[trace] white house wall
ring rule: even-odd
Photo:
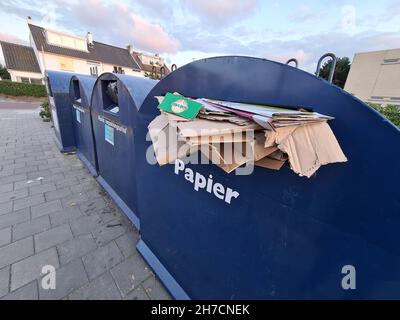
[[[394,49],[392,50],[388,50],[371,52],[359,53],[355,54],[347,80],[345,86],[345,90],[351,93],[365,102],[372,102],[386,104],[400,104],[400,62],[396,63],[384,63],[384,59],[400,59],[400,49]]]
[[[21,77],[42,80],[42,75],[41,73],[37,73],[21,71],[16,70],[8,69],[8,73],[9,72],[11,77],[11,81],[16,81],[21,82],[20,79]]]

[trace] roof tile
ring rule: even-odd
[[[93,47],[89,48],[89,52],[82,51],[53,45],[47,43],[44,32],[44,28],[29,23],[29,26],[33,39],[38,50],[42,50],[46,52],[87,60],[96,61],[118,66],[131,68],[136,70],[140,70],[140,68],[130,55],[127,49],[113,46],[94,41]]]
[[[39,73],[41,72],[34,52],[32,48],[28,46],[1,41],[0,41],[3,53],[6,66],[7,69],[29,72]]]

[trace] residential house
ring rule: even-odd
[[[355,54],[347,80],[345,86],[345,90],[351,93],[363,101],[382,104],[391,104],[400,105],[400,49],[387,50],[359,53]]]
[[[11,77],[11,81],[39,84],[43,83],[41,71],[36,58],[34,51],[31,47],[23,45],[0,41],[1,52],[5,65]]]
[[[131,52],[132,56],[135,61],[139,66],[142,71],[143,75],[156,78],[157,77],[168,75],[170,72],[169,68],[166,65],[163,59],[157,54],[153,55],[142,53],[137,52],[133,52],[132,46],[127,46],[128,50]]]
[[[132,57],[127,49],[114,46],[95,41],[94,42],[92,34],[88,32],[86,37],[81,37],[41,27],[33,24],[30,18],[28,18],[28,24],[30,32],[30,43],[36,56],[42,74],[47,70],[66,71],[97,76],[105,72],[123,73],[129,75],[144,76],[138,64]]]

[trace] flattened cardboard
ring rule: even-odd
[[[241,126],[231,123],[212,121],[201,119],[194,119],[196,120],[185,122],[178,122],[177,125],[180,131],[180,135],[184,137],[205,136],[220,135],[242,131],[249,130],[255,130],[262,129],[262,127],[249,120],[245,125]]]
[[[254,145],[253,149],[254,153],[253,158],[254,156],[254,161],[257,161],[265,157],[278,150],[279,149],[275,146],[271,146],[266,148],[264,146],[265,137],[264,133],[260,132],[255,134]]]
[[[268,147],[278,145],[294,132],[297,128],[298,127],[284,127],[282,128],[278,128],[274,131],[265,131],[265,138],[266,136],[265,145],[263,146]]]
[[[216,149],[215,145],[211,145],[211,150],[213,151],[211,161],[225,171],[225,172],[230,173],[242,165],[252,160],[251,152],[248,154],[246,154],[246,144],[242,142],[240,147],[239,144],[228,144],[220,145],[224,148]],[[219,161],[215,162],[216,156]],[[231,149],[226,150],[227,147]]]
[[[211,144],[220,143],[226,143],[247,142],[245,141],[250,142],[254,139],[253,134],[245,134],[248,132],[237,132],[233,133],[230,133],[221,135],[205,136],[198,136],[185,138],[183,137],[178,138],[181,139],[187,143],[194,146],[195,145]]]
[[[165,112],[167,111],[160,110],[161,112],[161,114],[163,114],[167,117],[168,121],[172,122],[185,121],[192,121],[191,119],[187,119],[171,113]]]
[[[202,151],[203,154],[214,164],[222,168],[225,172],[230,173],[242,165],[252,161],[257,161],[278,150],[277,147],[272,147],[264,148],[264,140],[265,138],[263,133],[255,134],[254,144],[250,142],[236,143],[228,144],[230,143],[220,144],[210,144],[209,153]]]
[[[203,114],[199,113],[198,116],[200,118],[213,121],[221,121],[230,122],[239,125],[239,126],[248,124],[247,123],[247,120],[241,117],[235,116],[223,115],[219,115]]]
[[[282,160],[278,160],[269,158],[270,157],[265,157],[255,162],[255,165],[258,166],[274,170],[280,170],[286,161]]]
[[[269,158],[277,160],[284,161],[288,160],[288,158],[287,154],[280,150],[278,150],[274,152],[267,156],[269,157]]]
[[[161,114],[161,115],[157,117],[150,123],[148,127],[150,136],[153,144],[153,147],[157,161],[160,166],[167,164],[174,161],[178,158],[184,157],[198,150],[198,148],[190,146],[181,141],[178,141],[177,136],[177,131],[176,127],[171,126],[168,121],[165,115]]]
[[[310,177],[318,170],[321,165],[325,165],[331,163],[342,162],[346,162],[347,160],[337,140],[328,124],[325,122],[317,123],[299,127],[283,140],[279,142],[278,147],[279,149],[288,154],[289,159],[292,170],[302,176]]]

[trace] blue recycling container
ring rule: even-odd
[[[54,71],[47,70],[45,74],[46,76],[46,85],[51,113],[55,134],[55,142],[60,151],[64,153],[75,151],[76,147],[74,132],[72,113],[72,104],[69,95],[70,80],[74,73]]]
[[[138,111],[144,99],[157,82],[146,78],[110,73],[104,73],[97,80],[94,86],[91,103],[92,109],[93,130],[96,143],[98,166],[98,181],[109,194],[134,225],[139,229],[140,225],[139,218],[137,213],[136,182],[135,152],[137,117]]]
[[[88,169],[93,176],[97,176],[98,167],[97,162],[96,147],[94,139],[91,112],[91,98],[95,82],[97,78],[92,76],[82,75],[73,75],[70,81],[70,99],[72,103],[73,111],[73,122],[76,145],[76,151],[78,156]]]
[[[400,131],[374,110],[350,94],[304,71],[279,63],[262,59],[245,57],[220,57],[196,61],[180,68],[161,80],[148,95],[140,109],[135,148],[138,188],[138,208],[141,218],[141,238],[137,248],[176,299],[360,299],[400,298],[400,243],[397,238],[400,225],[400,162]],[[299,177],[286,165],[279,171],[256,167],[251,175],[244,176],[226,173],[215,165],[194,165],[177,162],[164,166],[150,165],[144,156],[152,142],[146,139],[148,123],[158,115],[156,96],[176,91],[185,96],[211,98],[230,101],[281,106],[305,106],[315,111],[336,117],[330,124],[349,162],[322,166],[312,178]],[[238,196],[229,203],[202,188],[195,190],[194,184],[185,178],[186,169],[205,178],[211,175],[214,182],[222,184],[225,195],[229,189],[237,192]]]

